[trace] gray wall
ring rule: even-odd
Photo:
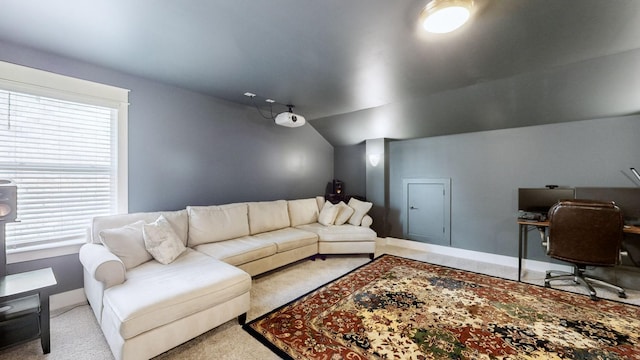
[[[238,201],[284,199],[311,197],[324,193],[326,183],[333,178],[333,147],[310,126],[292,129],[277,126],[259,116],[255,109],[234,104],[175,87],[166,85],[77,61],[7,43],[0,42],[0,60],[130,89],[129,128],[129,212],[181,209],[188,205],[218,204]],[[59,284],[55,292],[82,287],[82,276],[77,254],[62,258],[46,259],[8,266],[9,273],[53,265]]]
[[[366,145],[363,141],[363,143],[351,146],[343,146],[335,147],[334,152],[334,174],[336,178],[343,181],[345,185],[346,194],[353,195],[366,196]]]
[[[284,128],[259,116],[255,108],[244,107],[180,89],[156,84],[139,90],[132,90],[130,98],[131,106],[129,126],[129,194],[131,212],[161,209],[178,209],[190,205],[219,204],[240,201],[252,201],[309,197],[324,194],[325,184],[333,178],[333,147],[310,126],[298,128]]]
[[[451,241],[452,247],[517,257],[517,188],[522,187],[543,187],[548,184],[571,186],[635,187],[640,185],[631,175],[629,167],[640,167],[640,140],[640,116],[623,117],[582,121],[409,140],[390,143],[390,210],[391,236],[402,238],[402,220],[399,215],[402,204],[402,179],[407,178],[451,178]],[[539,242],[529,241],[528,257],[540,260],[546,259]]]
[[[383,238],[389,236],[388,218],[389,202],[389,173],[388,148],[389,150],[388,140],[383,138],[366,140],[366,196],[367,200],[374,203],[369,213],[373,220],[372,229],[376,232],[378,236]],[[369,157],[373,155],[380,156],[379,162],[375,167],[370,161]]]

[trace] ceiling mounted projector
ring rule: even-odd
[[[306,122],[305,118],[301,115],[295,114],[291,111],[293,106],[287,105],[289,107],[289,111],[278,114],[275,119],[275,122],[277,125],[289,127],[298,127],[303,126]]]
[[[271,99],[264,99],[270,106],[270,115],[264,115],[258,106],[255,101],[256,94],[249,92],[245,92],[244,95],[252,99],[252,101],[258,112],[261,116],[267,119],[274,120],[277,125],[293,128],[298,127],[305,125],[306,121],[303,115],[296,114],[292,112],[292,108],[296,106],[289,104],[285,105],[277,102]],[[274,103],[280,105],[288,107],[288,111],[281,113],[274,117],[272,106]]]

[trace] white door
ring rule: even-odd
[[[450,207],[450,179],[406,179],[403,181],[405,198],[404,234],[405,238],[433,244],[450,246],[450,231],[449,227],[450,219],[449,211]]]

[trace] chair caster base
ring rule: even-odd
[[[593,283],[605,286],[617,291],[618,297],[623,299],[627,298],[627,296],[624,289],[620,287],[596,277],[592,276],[585,276],[583,272],[585,270],[575,266],[573,273],[568,273],[551,270],[547,270],[544,282],[544,288],[550,288],[550,281],[563,279],[567,280],[571,279],[575,285],[584,285],[588,290],[589,295],[592,300],[597,300],[600,299],[596,296],[596,292],[591,283]],[[553,275],[553,273],[557,273],[559,275]]]

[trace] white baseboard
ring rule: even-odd
[[[52,295],[50,297],[50,310],[52,311],[68,307],[87,303],[87,299],[84,292],[84,288],[80,288],[69,291]]]
[[[518,264],[518,258],[514,257],[495,254],[475,251],[438,245],[430,244],[414,241],[396,238],[387,237],[381,242],[385,245],[390,246],[396,246],[421,251],[471,260],[517,268]],[[572,271],[571,265],[569,266],[541,261],[524,259],[523,258],[522,265],[523,270],[528,270],[538,272],[544,272],[547,270]]]

